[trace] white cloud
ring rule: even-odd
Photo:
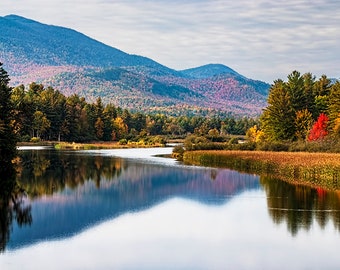
[[[302,72],[310,71],[317,75],[340,76],[337,69],[340,57],[337,51],[340,46],[340,3],[334,0],[315,1],[299,0],[272,1],[266,0],[245,0],[233,1],[211,0],[170,1],[142,0],[120,0],[114,1],[104,0],[74,1],[64,0],[43,1],[39,0],[2,0],[0,15],[17,14],[46,23],[73,28],[105,43],[118,48],[126,52],[146,56],[175,69],[181,69],[214,62],[226,64],[246,76],[272,82],[275,78],[286,77],[294,68],[300,68]]]

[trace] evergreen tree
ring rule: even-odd
[[[326,75],[322,75],[320,79],[316,82],[314,91],[316,96],[325,96],[329,95],[331,87],[331,82],[327,77]]]
[[[291,105],[294,111],[294,113],[303,109],[307,108],[307,103],[304,86],[304,80],[300,73],[297,71],[293,71],[289,76],[288,74],[288,79],[287,83],[284,84],[284,87],[286,87],[291,100]]]
[[[11,100],[11,96],[12,88],[8,86],[10,80],[8,75],[6,71],[2,68],[2,64],[0,61],[0,160],[1,166],[9,166],[12,160],[16,154],[16,140],[14,132],[12,127],[11,122],[13,118],[13,109]]]
[[[52,87],[49,87],[41,93],[40,104],[41,111],[45,114],[47,118],[50,123],[50,127],[48,129],[48,140],[60,140],[61,132],[62,125],[65,119],[66,115],[66,100],[65,96],[60,93],[59,91],[55,91]]]
[[[314,77],[311,73],[307,73],[303,75],[304,87],[303,85],[305,98],[306,105],[305,110],[306,108],[309,112],[313,112],[314,110],[314,105],[315,97],[314,93],[315,85],[315,75]]]
[[[331,88],[330,92],[329,101],[328,113],[330,121],[329,126],[330,124],[330,128],[334,129],[337,125],[338,120],[337,120],[340,116],[340,82],[336,82]],[[337,130],[336,132],[339,136],[338,131],[338,127],[335,129]]]
[[[265,135],[268,140],[273,141],[292,140],[295,135],[295,127],[294,123],[295,117],[295,112],[292,105],[291,100],[292,100],[286,86],[285,88],[285,83],[281,80],[276,80],[270,90],[268,98],[268,104],[267,108],[265,108],[260,120],[262,129]]]

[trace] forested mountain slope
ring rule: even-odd
[[[66,95],[77,94],[84,96],[91,102],[100,96],[105,104],[110,102],[122,107],[134,110],[161,112],[172,114],[196,113],[195,114],[220,111],[238,115],[258,115],[265,106],[269,87],[267,83],[246,78],[230,68],[219,64],[211,64],[196,68],[178,71],[169,68],[145,57],[129,54],[115,48],[106,45],[71,29],[43,24],[29,19],[14,15],[0,17],[0,59],[11,78],[11,85],[28,84],[34,81],[57,89]]]

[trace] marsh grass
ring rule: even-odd
[[[274,176],[283,180],[294,183],[305,184],[320,187],[331,190],[340,190],[340,154],[324,153],[290,152],[247,151],[192,151],[190,152],[185,152],[183,156],[183,161],[188,164],[228,168],[237,170],[243,172]]]
[[[164,144],[158,143],[147,143],[139,141],[140,142],[134,142],[126,141],[128,142],[123,141],[125,142],[105,142],[83,143],[75,143],[61,142],[54,145],[54,148],[58,150],[66,149],[71,150],[82,150],[103,149],[115,149],[128,148],[132,148],[155,147],[159,147],[164,146]]]

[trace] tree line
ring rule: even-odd
[[[340,136],[340,82],[328,78],[325,74],[318,79],[311,73],[302,74],[298,71],[294,71],[287,76],[287,82],[280,79],[274,81],[270,89],[268,97],[268,106],[264,109],[260,119],[260,126],[255,126],[248,130],[247,135],[252,141],[261,142],[281,143],[304,142],[335,142],[339,140]]]
[[[256,124],[258,120],[245,117],[241,118],[227,117],[229,118],[194,116],[182,116],[176,117],[163,114],[146,114],[139,112],[133,112],[117,107],[113,104],[103,104],[101,98],[92,103],[86,102],[85,98],[77,95],[66,96],[51,87],[45,88],[42,84],[32,83],[27,88],[22,85],[14,88],[11,92],[12,116],[11,125],[19,141],[28,141],[37,139],[55,141],[79,142],[94,141],[106,141],[133,140],[147,136],[164,135],[175,137],[184,137],[188,134],[207,135],[214,137],[233,134],[244,135],[249,128]]]

